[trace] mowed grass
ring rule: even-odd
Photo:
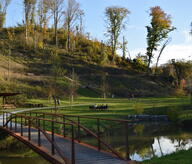
[[[63,107],[56,112],[63,114],[82,115],[84,115],[108,118],[121,118],[130,114],[135,114],[139,112],[143,113],[141,112],[147,111],[152,109],[157,110],[167,108],[171,110],[172,107],[177,107],[181,106],[190,105],[190,100],[188,97],[182,98],[138,98],[134,99],[112,98],[105,99],[98,98],[94,98],[80,97],[76,99],[75,100],[72,107],[70,107],[70,103],[69,103],[68,99],[62,100],[60,106]],[[95,104],[99,105],[103,104],[107,104],[109,108],[108,110],[104,111],[97,111],[91,110],[90,111],[89,106]],[[54,106],[53,100],[51,101],[45,100],[36,100],[32,99],[34,100],[29,100],[30,103],[40,103],[45,105],[43,106]],[[50,110],[42,110],[40,111],[46,112],[50,112]]]
[[[84,116],[88,116],[100,118],[124,119],[128,119],[128,115],[137,114],[147,114],[151,112],[152,111],[163,111],[159,114],[166,114],[167,110],[171,110],[176,107],[180,108],[180,106],[185,106],[185,105],[189,106],[191,100],[187,97],[183,98],[140,98],[133,99],[119,98],[107,98],[109,99],[94,98],[80,97],[74,100],[74,106],[70,107],[69,99],[61,100],[61,106],[62,107],[57,110],[57,114],[73,115]],[[81,118],[81,124],[87,127],[95,130],[96,129],[97,121],[96,119],[91,119]],[[104,111],[99,111],[91,110],[90,111],[89,106],[95,104],[99,105],[103,104],[107,104],[109,107],[109,109]],[[54,106],[53,99],[52,101],[44,100],[36,100],[32,99],[34,100],[29,100],[29,103],[41,103],[45,105],[46,106]],[[116,127],[117,123],[118,122],[105,121],[101,121],[102,126],[104,131],[104,127],[108,127],[112,126]],[[48,109],[44,109],[42,110],[35,110],[38,112],[46,112],[50,113],[51,112],[56,112],[53,110]],[[70,116],[70,118],[77,122],[77,117],[71,118]],[[48,119],[53,119],[49,116],[47,116]]]
[[[177,152],[178,153],[174,153],[170,155],[169,155],[159,158],[153,158],[153,159],[142,162],[142,164],[191,164],[192,162],[192,149],[191,149],[187,151],[185,151],[185,150]]]

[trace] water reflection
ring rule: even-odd
[[[141,161],[152,158],[153,157],[159,157],[176,152],[180,150],[187,150],[192,147],[192,133],[191,131],[187,131],[184,129],[176,127],[172,125],[160,124],[144,124],[140,124],[138,125],[134,125],[132,131],[130,129],[130,149],[131,159],[134,160]]]
[[[139,124],[129,125],[128,134],[129,132],[129,148],[130,156],[132,160],[142,161],[156,156],[157,157],[163,156],[181,150],[186,150],[190,148],[192,148],[192,131],[189,131],[185,129],[179,128],[173,125],[166,123],[143,123]],[[112,146],[118,152],[123,156],[126,157],[125,136],[125,130],[123,126],[106,127],[106,124],[105,127],[105,133],[102,134],[102,140],[103,140],[108,144]],[[83,139],[83,141],[93,145],[97,146],[97,141],[92,138],[88,137],[87,137]]]
[[[160,157],[164,155],[170,154],[174,152],[176,152],[180,150],[189,150],[187,149],[192,148],[192,140],[190,139],[174,139],[174,141],[171,137],[170,139],[167,135],[167,137],[156,137],[154,138],[154,142],[151,147],[145,148],[147,147],[142,148],[141,150],[137,150],[131,155],[131,159],[135,160],[140,161],[147,159],[149,159],[155,156],[158,157]]]

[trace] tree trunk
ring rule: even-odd
[[[171,40],[170,38],[167,40],[166,41],[163,45],[158,56],[155,69],[155,74],[156,76],[158,64],[163,51],[164,51],[164,50],[168,44]]]
[[[58,23],[57,18],[57,13],[54,13],[54,33],[55,45],[58,46],[58,42],[57,33],[57,27]]]
[[[151,60],[152,56],[149,56],[147,70],[148,68],[147,72],[150,73],[150,68]]]
[[[70,34],[71,36],[70,30],[71,26],[70,28],[70,24],[68,24],[68,28],[67,37],[67,48],[69,53],[70,51]]]

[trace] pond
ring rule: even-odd
[[[128,139],[129,141],[129,148],[130,156],[132,160],[141,161],[155,157],[160,157],[181,150],[186,150],[192,147],[192,130],[185,129],[168,123],[141,123],[137,124],[129,125],[128,133],[129,135]],[[125,140],[125,129],[120,126],[112,126],[107,128],[107,131],[101,135],[103,140],[110,145],[123,156],[127,155],[126,154]],[[35,164],[33,163],[40,164],[47,164],[49,163],[39,156],[33,157],[8,157],[7,154],[9,154],[9,150],[5,153],[0,151],[0,164]],[[93,137],[85,136],[80,139],[85,142],[93,145],[97,145],[97,140],[93,139]],[[10,151],[11,154],[14,154],[14,151]],[[105,149],[104,147],[101,148]]]
[[[129,126],[129,131],[128,129],[129,137],[129,148],[130,156],[132,160],[141,161],[152,158],[153,157],[159,157],[176,152],[180,150],[186,150],[190,148],[192,148],[192,130],[188,130],[184,128],[177,128],[179,127],[168,123],[139,123],[141,124],[136,124]],[[123,156],[125,157],[126,153],[125,140],[125,130],[122,126],[118,128],[111,128],[106,132],[102,134],[102,139],[110,145]],[[97,141],[89,138],[89,137],[83,139],[84,142],[90,143],[96,146],[97,145]]]

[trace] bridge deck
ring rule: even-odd
[[[87,146],[83,144],[80,144],[76,142],[75,145],[75,163],[78,164],[126,164],[129,162],[122,160],[121,160],[109,154],[109,153],[98,151],[95,149]],[[57,145],[62,153],[62,155],[70,160],[71,160],[71,141],[61,136],[57,135],[55,135],[55,141]],[[47,140],[43,134],[41,132],[41,149],[51,156],[51,145]],[[23,137],[21,137],[20,132],[20,127],[21,126],[17,125],[17,129],[15,132],[14,124],[13,122],[12,127],[12,132],[19,137],[20,137],[28,141],[28,129],[27,127],[23,127]],[[38,130],[33,128],[32,130],[31,128],[31,143],[35,145],[38,145]],[[64,162],[55,150],[56,155],[55,153],[54,157],[62,163],[64,163]],[[52,135],[48,133],[49,137],[50,136]],[[10,127],[10,124],[8,124],[8,127]]]

